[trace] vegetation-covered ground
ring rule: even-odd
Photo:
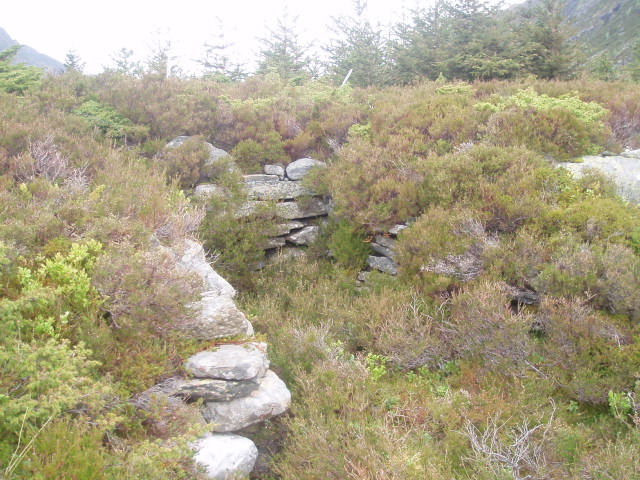
[[[110,71],[90,78],[74,71],[48,79],[25,67],[11,67],[4,62],[0,74],[0,463],[6,478],[120,479],[198,478],[187,444],[201,432],[190,420],[190,413],[158,404],[144,411],[128,400],[178,370],[188,354],[208,346],[183,339],[178,327],[198,289],[191,279],[177,274],[172,259],[150,247],[194,235],[207,245],[219,271],[242,289],[241,306],[270,344],[272,362],[294,393],[292,412],[276,425],[285,440],[266,477],[289,479],[502,478],[634,479],[640,470],[639,333],[640,222],[638,209],[617,197],[609,180],[594,173],[576,182],[552,160],[640,146],[640,88],[634,83],[608,83],[584,79],[567,82],[526,79],[470,83],[425,81],[404,87],[339,88],[323,81],[295,85],[276,75],[258,75],[239,83],[146,75],[139,78]],[[206,152],[199,139],[229,150],[243,173],[257,173],[263,165],[309,156],[329,162],[328,172],[313,179],[315,189],[332,194],[336,212],[304,259],[251,272],[271,220],[267,214],[236,220],[233,206],[243,198],[237,176],[220,173],[217,178],[234,195],[205,207],[185,196],[198,180]],[[399,277],[372,274],[366,288],[357,289],[356,274],[363,268],[371,235],[405,220],[413,223],[398,237]],[[197,138],[171,154],[160,153],[166,142],[179,134]],[[541,294],[540,304],[527,307],[511,300],[523,289]]]

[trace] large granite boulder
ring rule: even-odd
[[[217,480],[236,480],[247,477],[252,471],[258,456],[258,450],[254,443],[247,438],[231,434],[213,434],[209,433],[199,440],[195,447],[196,452],[194,460],[205,468],[209,478]]]
[[[569,170],[575,175],[579,177],[583,175],[591,169],[598,170],[611,178],[617,186],[618,194],[622,197],[631,202],[636,204],[640,203],[640,158],[637,157],[635,151],[627,152],[620,156],[609,156],[605,157],[597,156],[585,156],[580,163],[560,163],[559,165]]]
[[[318,167],[322,168],[326,167],[326,163],[321,161],[309,158],[303,158],[290,163],[286,168],[286,176],[291,180],[300,180],[306,176],[313,168]]]
[[[236,292],[230,284],[214,271],[206,259],[202,245],[191,240],[187,240],[178,248],[182,250],[177,252],[179,266],[187,272],[195,274],[202,278],[204,287],[200,300],[193,304],[194,315],[183,328],[192,338],[207,340],[215,338],[253,334],[253,328],[243,313],[239,311],[233,300]]]
[[[225,402],[206,402],[203,407],[202,412],[204,418],[211,425],[214,432],[234,432],[281,414],[289,408],[291,401],[291,394],[282,380],[271,370],[267,371],[258,388],[252,392],[249,396]]]

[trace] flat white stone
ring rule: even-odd
[[[232,344],[222,345],[215,350],[199,352],[188,359],[184,366],[187,373],[197,378],[205,378],[240,381],[253,379],[263,375],[269,367],[269,361],[267,357],[267,343],[252,342],[239,345]]]
[[[197,463],[205,467],[208,477],[215,480],[235,480],[247,477],[253,469],[258,456],[258,450],[254,443],[247,438],[231,434],[214,434],[208,433],[196,443],[196,453],[193,458]]]

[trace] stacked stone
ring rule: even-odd
[[[279,165],[268,165],[264,167],[265,175],[245,175],[244,179],[249,191],[250,203],[245,206],[247,212],[253,211],[261,202],[270,201],[276,201],[276,213],[283,221],[279,226],[275,236],[270,238],[265,250],[299,247],[313,243],[317,238],[319,231],[319,226],[315,224],[318,218],[327,216],[330,208],[328,200],[302,184],[301,180],[314,168],[324,168],[326,163],[312,159],[304,158],[291,163],[285,168]],[[300,197],[305,197],[307,201],[299,202]]]
[[[249,201],[241,207],[238,213],[239,217],[248,215],[256,211],[259,207],[267,202],[275,202],[276,214],[282,221],[278,226],[275,236],[270,238],[264,248],[271,255],[311,244],[315,241],[319,233],[318,219],[327,216],[330,211],[330,203],[328,198],[318,194],[303,184],[301,180],[307,176],[312,169],[327,167],[324,162],[308,158],[303,158],[293,162],[286,167],[279,165],[265,165],[263,174],[245,175],[243,178],[248,190]],[[205,197],[213,195],[224,195],[224,190],[215,184],[205,183],[197,186],[194,190],[194,195]],[[299,201],[302,197],[306,201]]]
[[[231,434],[285,412],[290,405],[291,395],[285,384],[269,368],[266,343],[249,342],[236,345],[223,345],[214,350],[201,352],[191,357],[184,366],[189,378],[175,381],[171,395],[181,398],[188,402],[203,400],[202,413],[212,432],[198,441],[195,460],[204,466],[211,478],[222,480],[250,474],[258,457],[258,450],[252,441],[244,437]]]
[[[393,227],[387,232],[375,236],[374,241],[371,242],[371,247],[376,254],[368,257],[367,262],[370,270],[369,271],[361,272],[357,279],[364,283],[371,269],[392,275],[397,275],[398,271],[398,266],[395,248],[398,234],[408,226],[403,224],[398,224]]]
[[[291,395],[285,384],[269,368],[266,343],[247,341],[221,345],[214,349],[201,352],[189,358],[184,366],[185,376],[170,378],[138,396],[133,402],[142,408],[147,408],[158,400],[175,407],[202,400],[202,407],[197,421],[209,424],[211,432],[194,444],[196,461],[205,467],[210,478],[221,480],[240,478],[250,474],[258,457],[258,450],[252,441],[239,435],[231,434],[285,412],[291,404]],[[155,248],[168,250],[175,256],[177,268],[202,279],[203,289],[200,299],[191,306],[193,314],[187,324],[180,326],[189,337],[204,340],[233,337],[240,338],[253,336],[253,327],[244,314],[237,308],[233,299],[236,294],[235,289],[213,269],[206,259],[202,245],[191,240],[185,240],[169,249],[158,244]]]

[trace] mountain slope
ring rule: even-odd
[[[633,47],[640,39],[640,0],[568,0],[564,10],[567,16],[579,32],[578,38],[585,43],[590,46],[594,55],[607,52],[617,63],[626,63],[631,60]]]
[[[24,45],[19,51],[16,57],[16,62],[44,68],[53,72],[64,70],[64,65],[53,58],[39,52],[31,47]],[[0,51],[3,51],[12,46],[18,44],[3,28],[0,28]]]
[[[633,46],[640,41],[640,0],[566,0],[563,10],[568,22],[576,32],[577,40],[587,46],[589,57],[594,58],[605,53],[617,64],[625,64],[633,59]],[[528,0],[515,8],[540,5],[545,0]]]

